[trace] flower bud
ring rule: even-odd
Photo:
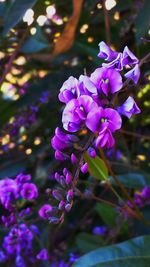
[[[81,168],[81,172],[85,174],[86,173],[88,172],[88,164],[86,163],[84,163]]]

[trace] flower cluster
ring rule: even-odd
[[[27,109],[17,114],[13,117],[11,118],[9,122],[4,125],[1,136],[0,137],[1,142],[0,145],[1,149],[5,152],[9,150],[9,144],[13,142],[14,145],[17,141],[18,143],[18,137],[20,137],[22,129],[26,130],[30,129],[31,125],[33,125],[37,122],[38,118],[39,109],[40,107],[48,102],[50,96],[49,91],[44,91],[41,95],[36,104],[28,107]],[[5,142],[5,136],[7,136],[9,137],[7,142]],[[4,143],[3,141],[4,139]]]
[[[150,187],[145,187],[139,192],[134,193],[133,201],[136,206],[140,208],[142,208],[148,205],[150,205]],[[132,208],[134,208],[132,203],[129,201],[128,200],[128,205]]]
[[[35,235],[38,235],[39,233],[37,226],[31,224],[29,227],[25,222],[26,217],[32,214],[32,206],[37,198],[38,196],[38,190],[35,184],[30,182],[32,175],[19,173],[14,179],[6,178],[0,181],[0,202],[3,207],[3,213],[4,213],[1,217],[1,223],[7,228],[11,227],[9,233],[4,238],[2,246],[2,250],[0,250],[0,262],[8,262],[13,264],[10,266],[25,267],[30,265],[28,264],[41,260],[48,260],[49,256],[47,251],[44,247],[37,255],[33,249],[33,242]]]
[[[71,76],[64,83],[60,90],[59,99],[65,106],[62,115],[62,122],[64,131],[59,128],[56,128],[54,137],[52,138],[51,143],[55,151],[55,158],[60,161],[69,161],[73,166],[77,164],[77,168],[73,173],[65,167],[61,173],[55,172],[54,177],[61,187],[60,187],[49,194],[59,202],[54,206],[47,204],[40,208],[39,214],[43,219],[47,219],[51,222],[57,223],[63,221],[65,211],[70,211],[73,203],[73,197],[75,193],[76,185],[80,170],[85,174],[88,170],[88,164],[84,160],[84,152],[88,151],[90,157],[96,157],[96,148],[112,148],[115,143],[114,134],[122,127],[122,121],[121,114],[129,118],[133,115],[140,113],[140,110],[132,97],[130,95],[127,99],[121,106],[116,106],[114,99],[114,97],[123,87],[123,80],[120,72],[123,68],[128,66],[132,69],[124,75],[126,76],[124,77],[132,79],[136,84],[140,75],[138,64],[139,61],[127,46],[122,53],[117,53],[110,48],[103,42],[99,43],[100,51],[98,56],[109,62],[102,64],[102,67],[97,68],[90,76],[82,75],[77,79]],[[90,137],[84,146],[81,146],[79,136],[82,131],[85,131],[86,135]]]
[[[49,256],[47,250],[43,248],[38,254],[35,254],[34,250],[33,249],[33,242],[35,235],[39,234],[39,232],[38,228],[34,225],[30,225],[30,227],[23,223],[22,223],[18,225],[14,225],[9,232],[7,236],[5,236],[2,244],[3,250],[0,251],[0,263],[3,262],[8,262],[12,264],[11,266],[22,267],[26,267],[30,265],[28,264],[32,264],[35,263],[40,260],[48,260]]]
[[[4,208],[10,213],[6,216],[7,215],[2,215],[1,218],[3,224],[7,227],[16,223],[17,221],[17,217],[23,217],[31,212],[30,207],[25,207],[25,208],[21,205],[21,201],[23,204],[25,200],[28,201],[35,200],[38,196],[38,190],[35,184],[30,182],[31,178],[31,176],[30,175],[18,174],[15,179],[7,178],[4,179],[0,181],[0,202]]]

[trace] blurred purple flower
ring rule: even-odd
[[[38,190],[35,184],[31,183],[25,183],[22,188],[21,193],[20,193],[22,197],[28,200],[30,200],[34,199],[38,197]]]
[[[49,259],[48,251],[47,250],[43,248],[37,255],[37,257],[36,255],[37,259],[42,260],[44,261]]]
[[[52,206],[48,204],[44,204],[40,209],[39,212],[39,216],[44,219],[49,219],[50,216],[52,211],[53,211],[53,207]]]

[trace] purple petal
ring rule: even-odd
[[[98,55],[99,58],[103,58],[107,61],[111,61],[112,60],[116,57],[118,53],[114,51],[103,41],[102,41],[99,43],[99,47],[100,51]]]
[[[140,76],[140,70],[138,66],[138,65],[139,64],[135,65],[135,67],[129,71],[124,75],[127,79],[131,79],[136,85],[138,81]]]
[[[126,46],[123,51],[123,55],[122,62],[123,66],[129,65],[133,65],[138,63],[139,61],[135,55],[131,52],[127,46]]]
[[[139,114],[141,112],[139,108],[134,100],[130,95],[125,102],[124,101],[123,105],[117,108],[118,112],[123,115],[129,118],[130,119],[132,115],[137,114]]]

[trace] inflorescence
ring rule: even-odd
[[[55,134],[51,141],[51,145],[55,151],[55,158],[60,161],[67,161],[66,166],[61,173],[57,172],[54,174],[54,178],[59,184],[58,189],[53,190],[49,190],[50,197],[56,200],[56,205],[45,204],[40,208],[39,213],[40,217],[47,220],[52,223],[58,223],[63,222],[65,212],[69,212],[73,204],[73,198],[76,193],[77,195],[76,187],[80,171],[85,174],[88,170],[88,164],[84,159],[84,153],[88,152],[89,156],[93,158],[97,156],[97,149],[102,148],[110,149],[114,146],[115,142],[114,134],[122,128],[122,115],[130,119],[132,115],[140,113],[140,110],[133,98],[130,95],[123,104],[119,106],[116,101],[117,95],[125,86],[124,85],[122,75],[137,84],[140,76],[139,61],[135,55],[131,52],[127,46],[124,49],[122,53],[114,51],[102,41],[99,45],[100,50],[98,57],[105,60],[101,67],[97,68],[90,76],[82,75],[78,79],[71,76],[66,80],[60,90],[59,99],[65,106],[62,115],[62,119],[63,129],[56,127]],[[86,135],[87,139],[85,143],[82,139],[82,135]],[[128,70],[124,75],[124,69]],[[70,161],[71,168],[68,167]]]

